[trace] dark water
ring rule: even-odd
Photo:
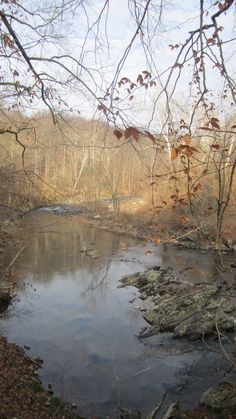
[[[123,275],[143,270],[147,267],[155,265],[170,266],[174,264],[176,272],[183,271],[187,266],[192,268],[186,272],[186,280],[196,280],[200,277],[208,280],[216,276],[216,270],[209,256],[194,252],[179,249],[146,245],[120,236],[97,230],[79,221],[77,217],[67,218],[45,211],[36,211],[22,221],[22,230],[27,246],[17,261],[14,269],[21,272],[22,277],[17,284],[19,290],[17,298],[1,319],[0,324],[0,332],[10,340],[31,347],[29,354],[33,356],[40,356],[44,361],[40,375],[45,386],[52,383],[55,394],[70,402],[76,403],[80,414],[86,417],[94,416],[117,418],[119,405],[129,409],[141,409],[144,416],[157,405],[164,392],[168,390],[163,409],[173,400],[181,399],[186,407],[193,406],[203,390],[224,376],[224,370],[227,366],[222,359],[221,354],[210,352],[203,343],[192,343],[174,340],[167,334],[150,338],[140,341],[135,335],[146,324],[138,310],[128,302],[139,294],[134,287],[118,289],[119,280]],[[14,255],[14,251],[9,250],[9,259]]]

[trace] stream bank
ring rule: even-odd
[[[1,400],[0,407],[0,415],[1,419],[8,419],[12,418],[23,419],[29,418],[30,419],[54,419],[58,418],[71,419],[79,418],[79,416],[73,412],[72,406],[67,405],[60,399],[53,396],[52,388],[44,389],[38,376],[38,371],[41,367],[43,361],[38,358],[30,358],[26,355],[25,350],[20,348],[16,345],[8,342],[5,338],[0,336],[0,396]]]

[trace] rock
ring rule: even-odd
[[[227,410],[228,414],[236,414],[236,383],[227,381],[225,381],[209,389],[203,394],[201,398],[200,403],[205,405],[217,411]]]
[[[198,339],[202,339],[202,336],[211,335],[216,333],[216,318],[218,327],[222,331],[232,331],[234,328],[234,318],[236,318],[236,309],[234,301],[230,301],[230,290],[227,292],[226,286],[218,283],[210,284],[205,284],[199,281],[197,286],[174,277],[170,271],[164,270],[158,267],[158,269],[153,268],[146,271],[142,274],[138,272],[134,274],[121,278],[122,286],[132,285],[139,288],[140,294],[139,298],[146,301],[150,296],[155,307],[146,305],[146,311],[143,315],[144,319],[152,326],[139,336],[144,337],[161,332],[173,332],[174,336],[179,338],[186,337],[192,340]]]
[[[149,270],[146,274],[146,276],[147,282],[151,283],[159,281],[163,279],[165,274],[165,272],[163,271]]]
[[[122,419],[141,419],[141,412],[137,410],[128,410],[121,408],[120,407],[119,418]]]
[[[143,316],[144,318],[149,324],[154,325],[156,323],[157,315],[156,311],[152,310],[150,310],[146,312]]]
[[[138,272],[131,275],[127,275],[121,278],[120,282],[122,282],[122,285],[119,285],[119,289],[120,288],[128,286],[135,286],[139,288],[139,286],[143,284],[143,282],[142,275]],[[147,283],[146,279],[144,279],[145,283]]]

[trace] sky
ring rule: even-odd
[[[136,27],[132,15],[134,11],[131,7],[133,3],[126,0],[109,0],[109,7],[105,7],[103,14],[98,24],[97,18],[105,3],[105,0],[87,0],[82,6],[64,11],[55,25],[40,29],[48,36],[50,29],[57,38],[57,42],[36,44],[33,48],[34,55],[47,57],[66,54],[76,57],[89,71],[84,71],[77,67],[71,59],[64,59],[64,63],[77,74],[91,89],[93,94],[102,97],[114,78],[114,72],[119,80],[125,76],[136,82],[138,74],[145,70],[151,70],[157,85],[147,89],[142,88],[133,95],[134,99],[118,102],[119,106],[130,122],[145,126],[150,120],[154,102],[160,91],[158,76],[162,73],[161,82],[165,84],[168,74],[165,70],[172,66],[175,61],[179,49],[171,49],[170,45],[182,44],[189,35],[189,31],[199,27],[199,2],[195,0],[165,0],[161,9],[161,1],[155,0],[151,1],[149,20],[144,22],[144,30],[143,41],[150,44],[150,54],[145,53],[140,42],[140,35],[137,36],[121,69],[117,72],[118,65],[133,36]],[[100,112],[96,112],[97,103],[93,96],[84,89],[79,82],[73,84],[68,82],[69,89],[61,86],[57,83],[55,87],[64,101],[69,103],[69,108],[77,109],[84,118],[98,117]],[[185,65],[173,99],[183,108],[190,104],[188,83],[192,78],[193,71],[191,66]],[[220,18],[224,29],[224,39],[236,38],[235,11],[233,7],[227,15]],[[24,0],[24,6],[36,11],[40,6],[42,11],[49,15],[48,8],[59,0],[52,1]],[[53,65],[38,63],[40,70],[52,74],[58,82],[65,79],[62,67],[57,68]],[[235,58],[231,43],[223,45],[230,73],[235,76]],[[215,92],[221,83],[221,76],[208,65],[208,72],[212,74],[208,82],[209,89]],[[29,45],[29,39],[34,41],[32,33],[27,26],[19,28],[20,39]],[[165,99],[164,94],[159,100],[156,115],[157,120],[165,111]],[[41,22],[39,14],[34,13],[31,23],[35,25]],[[115,96],[124,97],[125,89],[115,90]],[[35,99],[34,103],[29,105],[30,111],[41,106]],[[205,16],[205,23],[209,23],[212,12],[210,8],[209,17]],[[205,1],[206,8],[215,2]],[[173,76],[178,75],[178,69],[174,69]],[[25,78],[29,80],[29,73],[25,71]],[[146,0],[139,1],[145,8]],[[161,11],[161,21],[157,22]],[[18,30],[17,22],[14,27]]]

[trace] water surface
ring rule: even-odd
[[[30,347],[29,355],[40,356],[44,361],[40,375],[45,386],[52,383],[55,394],[70,402],[77,404],[79,413],[86,417],[95,416],[116,418],[118,414],[118,405],[130,409],[141,409],[144,415],[152,410],[168,389],[168,393],[163,408],[174,400],[181,398],[187,408],[193,406],[202,391],[224,374],[222,355],[209,352],[204,344],[173,340],[169,333],[139,341],[135,334],[147,324],[134,306],[140,304],[138,299],[132,306],[129,301],[139,295],[135,288],[117,288],[120,279],[123,275],[143,270],[152,265],[174,266],[177,273],[191,267],[186,273],[186,280],[196,280],[200,277],[208,280],[216,274],[214,265],[206,254],[161,246],[153,246],[96,229],[83,222],[76,217],[66,218],[41,209],[32,213],[22,220],[21,231],[27,244],[14,268],[22,273],[18,283],[18,296],[1,319],[0,332],[10,340]],[[208,361],[208,372],[204,376],[204,368]],[[14,255],[14,251],[9,251],[9,259]],[[219,370],[215,368],[215,361],[219,366]]]

